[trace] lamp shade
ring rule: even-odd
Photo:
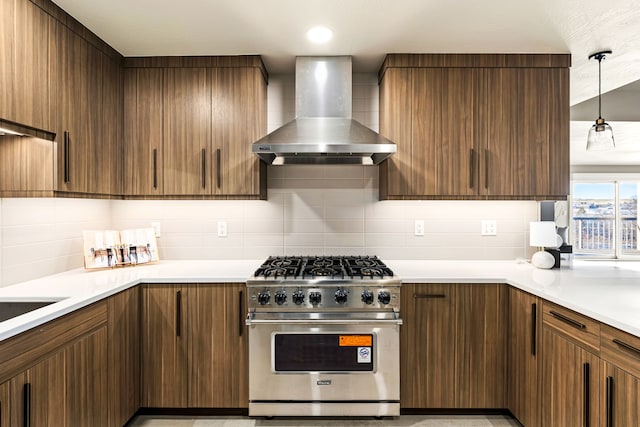
[[[554,248],[557,247],[557,243],[555,223],[554,221],[540,221],[536,222],[530,222],[530,246],[541,247],[550,247]]]
[[[615,143],[611,126],[602,119],[599,119],[591,128],[589,131],[586,150],[591,151],[603,151],[615,149]]]

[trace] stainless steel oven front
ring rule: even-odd
[[[255,313],[248,318],[250,358],[249,363],[249,414],[253,416],[399,416],[399,328],[402,322],[394,312],[381,313]]]

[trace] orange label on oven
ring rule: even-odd
[[[372,336],[368,335],[339,335],[339,346],[353,346],[372,347]]]

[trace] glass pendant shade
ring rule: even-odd
[[[587,151],[603,151],[615,149],[615,144],[612,127],[601,118],[599,118],[589,131],[587,142]]]

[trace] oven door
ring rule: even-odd
[[[378,313],[367,317],[363,315],[345,317],[345,314],[332,315],[328,314],[316,315],[317,318],[290,318],[285,314],[268,314],[254,315],[246,320],[249,327],[249,415],[398,415],[395,408],[399,409],[399,327],[403,322],[392,313]],[[352,408],[365,405],[364,413],[325,412],[317,404],[322,403],[350,403]],[[276,402],[293,409],[298,402],[304,407],[313,407],[313,413],[292,409],[295,413],[283,413],[270,407],[269,413],[262,413],[256,409],[263,405],[271,406]],[[392,406],[394,410],[371,410],[370,404]]]

